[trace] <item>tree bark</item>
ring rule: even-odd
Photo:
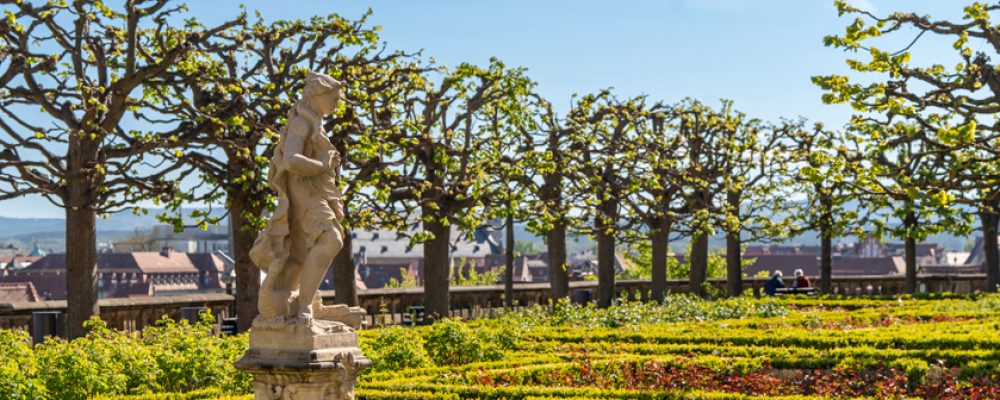
[[[819,224],[821,246],[820,263],[820,292],[827,294],[832,293],[832,250],[833,228],[833,199],[825,195],[820,198],[820,205],[822,208]],[[823,186],[815,186],[816,193],[823,193]]]
[[[726,253],[727,275],[727,290],[729,296],[737,296],[741,294],[743,289],[741,258],[742,246],[739,230],[727,233],[726,239],[727,247]]]
[[[66,275],[67,307],[67,327],[66,331],[69,338],[77,338],[85,335],[87,331],[83,325],[90,317],[99,316],[96,259],[96,213],[92,208],[70,206],[65,208],[67,229],[66,234],[66,261],[67,271]],[[79,186],[71,183],[70,186]]]
[[[706,281],[707,275],[708,249],[708,235],[702,232],[696,232],[692,238],[690,256],[689,254],[691,272],[690,270],[689,289],[690,293],[700,296],[705,296],[702,286]]]
[[[986,292],[996,292],[1000,283],[1000,249],[998,245],[997,233],[998,225],[998,214],[991,210],[985,210],[980,212],[980,216],[982,225],[984,255],[986,263],[987,283]]]
[[[358,306],[359,302],[358,297],[356,281],[356,272],[353,249],[352,239],[352,232],[346,227],[344,227],[344,236],[343,240],[344,246],[340,252],[335,257],[333,263],[333,277],[336,303],[352,306]]]
[[[820,291],[823,293],[828,294],[832,293],[832,236],[828,227],[822,227],[821,231],[820,278]]]
[[[707,293],[705,293],[702,286],[706,282],[708,269],[708,256],[709,238],[707,233],[700,230],[700,228],[696,228],[692,235],[690,248],[689,261],[690,265],[689,292],[698,296],[703,296]],[[693,198],[689,199],[688,204],[692,214],[696,214],[702,210],[707,210],[709,204],[711,204],[710,197],[705,191],[697,191]]]
[[[569,286],[568,265],[566,245],[566,235],[567,227],[562,215],[558,215],[553,228],[546,233],[551,297],[553,301],[569,297]],[[551,173],[544,174],[541,195],[550,210],[561,210],[562,197],[563,171],[559,168],[554,168]],[[556,165],[561,165],[562,159],[560,148],[560,136],[555,130],[548,133],[547,151],[551,156]]]
[[[560,221],[555,223],[554,228],[547,232],[547,246],[551,297],[555,302],[559,299],[569,297],[569,278],[567,269],[566,232],[567,228],[564,222]]]
[[[77,338],[85,335],[87,331],[82,325],[93,316],[99,316],[96,258],[96,191],[101,183],[99,177],[93,175],[93,166],[98,160],[96,144],[86,138],[85,135],[71,134],[68,142],[65,210],[66,220],[66,254],[67,334],[70,339]]]
[[[229,198],[229,219],[234,268],[236,273],[235,288],[235,305],[238,331],[245,332],[250,328],[253,320],[258,314],[258,304],[260,281],[260,270],[252,261],[249,254],[257,235],[246,215],[258,215],[261,210],[251,210],[249,195],[239,188],[230,189]]]
[[[505,254],[506,264],[504,273],[505,278],[504,287],[504,295],[506,307],[510,308],[514,306],[514,293],[513,289],[514,271],[514,249],[515,245],[514,232],[514,221],[512,213],[508,213],[505,226],[506,232]]]
[[[662,302],[665,296],[669,247],[670,224],[665,221],[656,221],[651,228],[651,287],[651,299],[656,302]]]
[[[743,289],[741,259],[742,255],[741,230],[742,226],[738,225],[727,232],[726,241],[727,291],[728,296],[737,296],[741,294]],[[727,202],[729,207],[735,214],[739,224],[741,224],[739,194],[735,191],[727,191]]]
[[[598,247],[598,287],[597,306],[601,308],[610,307],[615,297],[615,251],[616,247],[615,238],[615,228],[618,221],[618,204],[616,199],[603,201],[599,207],[599,215],[595,220],[596,236]]]
[[[424,207],[422,216],[433,217],[423,221],[424,230],[434,235],[434,239],[424,242],[424,300],[425,312],[428,317],[444,318],[449,316],[450,304],[449,292],[450,278],[450,252],[451,248],[450,241],[450,227],[443,224],[438,220],[442,217],[428,207]]]
[[[612,304],[615,294],[615,271],[614,267],[615,259],[615,239],[613,233],[608,233],[606,229],[602,229],[596,234],[598,245],[598,292],[597,305],[601,308],[607,308]]]
[[[917,291],[917,273],[916,250],[916,240],[913,238],[912,231],[916,228],[917,222],[916,216],[911,212],[904,217],[904,226],[905,238],[904,249],[905,271],[905,283],[906,293],[912,294]]]

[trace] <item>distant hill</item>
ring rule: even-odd
[[[48,250],[61,251],[65,248],[65,220],[60,218],[22,218],[0,217],[0,244],[6,245],[12,243],[26,248],[33,242],[38,242],[40,246]],[[158,209],[150,209],[147,214],[136,215],[130,212],[126,212],[109,215],[105,218],[99,218],[97,222],[97,238],[99,242],[104,242],[118,240],[129,237],[138,230],[146,230],[161,223],[156,219],[156,215],[164,211]],[[217,209],[216,214],[222,214]],[[223,219],[222,224],[227,223]]]
[[[61,234],[65,231],[65,220],[60,218],[22,218],[0,217],[0,237],[11,237],[38,234],[56,233]],[[156,220],[156,215],[162,213],[162,209],[150,209],[147,214],[136,215],[130,212],[117,213],[97,220],[97,232],[131,232],[137,229],[148,228],[162,223]],[[217,210],[215,214],[223,214]]]
[[[48,232],[63,232],[65,227],[64,220],[52,218],[29,218],[25,219],[5,217],[0,217],[0,236],[7,237],[12,237],[30,234]]]
[[[64,245],[65,226],[62,218],[22,218],[0,217],[0,244],[12,242],[28,245],[33,241],[38,241],[53,249],[62,249]],[[146,214],[118,213],[97,221],[98,241],[111,241],[127,237],[137,230],[144,230],[159,224],[155,216],[163,210],[152,209]],[[940,244],[950,250],[963,250],[969,238],[950,235],[938,235],[929,238],[928,242]],[[524,224],[515,224],[515,236],[516,240],[535,242],[538,248],[544,249],[544,239],[528,231]],[[567,241],[568,251],[572,253],[595,248],[595,242],[587,237],[571,237]],[[815,245],[819,243],[817,233],[808,232],[787,242],[806,245]],[[686,252],[687,238],[670,243],[673,251]],[[719,236],[710,239],[710,248],[715,249],[725,248],[724,237]],[[854,238],[837,238],[834,243],[853,239]],[[891,242],[896,240],[886,239]]]
[[[969,237],[963,237],[946,234],[941,234],[929,237],[926,242],[939,244],[948,250],[961,251],[967,246],[970,237],[974,238],[980,234],[974,231]],[[570,253],[582,251],[595,248],[596,244],[590,237],[568,237],[567,246]],[[516,240],[534,242],[539,249],[545,249],[544,238],[536,236],[531,232],[527,231],[523,224],[516,224],[515,233]],[[807,231],[801,235],[791,239],[784,243],[770,243],[775,244],[820,245],[818,232]],[[687,251],[688,238],[682,238],[669,243],[673,251],[683,253]],[[709,239],[709,246],[711,250],[724,249],[726,244],[724,236],[714,236]],[[834,243],[856,241],[854,237],[834,238]],[[885,242],[901,242],[901,240],[886,237]],[[744,245],[757,244],[768,244],[766,243],[744,243]]]

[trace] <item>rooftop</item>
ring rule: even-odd
[[[103,253],[97,253],[97,269],[102,272],[128,272],[150,274],[177,273],[198,273],[200,268],[222,270],[222,262],[216,256],[206,253],[185,253],[168,251],[164,252]],[[66,271],[65,253],[46,255],[19,272],[28,273],[52,271]]]

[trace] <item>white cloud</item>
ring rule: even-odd
[[[861,10],[873,13],[877,12],[876,6],[869,0],[847,0],[851,5]]]

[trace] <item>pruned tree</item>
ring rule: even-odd
[[[780,240],[788,235],[788,228],[783,219],[773,218],[774,214],[789,208],[791,198],[782,192],[787,183],[786,179],[790,158],[788,136],[798,129],[797,124],[786,122],[768,124],[735,111],[725,113],[719,151],[722,157],[720,205],[719,224],[726,237],[727,293],[731,296],[741,295],[742,290],[743,241],[757,242]],[[731,102],[724,101],[723,110],[731,110]]]
[[[854,189],[852,170],[846,146],[846,138],[842,132],[825,129],[822,124],[816,124],[812,130],[798,129],[792,131],[789,139],[792,143],[791,166],[789,170],[790,192],[805,195],[804,199],[789,205],[787,217],[791,235],[799,235],[808,230],[817,231],[820,241],[820,292],[832,293],[832,239],[848,234],[860,224],[859,219],[863,214],[859,212],[856,201],[851,208],[852,201],[857,199],[857,193]]]
[[[640,229],[630,229],[636,235],[645,234],[649,242],[650,258],[651,300],[658,301],[664,300],[668,275],[668,259],[670,248],[671,234],[677,234],[676,228],[680,224],[685,212],[683,201],[682,177],[686,167],[686,151],[675,127],[667,125],[672,110],[667,106],[656,102],[636,121],[637,139],[640,146],[638,152],[642,155],[633,177],[639,181],[636,192],[626,198],[627,219],[633,221]],[[640,241],[639,237],[630,241]]]
[[[567,118],[571,144],[575,175],[570,180],[569,190],[573,192],[574,201],[582,203],[580,216],[587,222],[575,224],[580,231],[595,238],[597,242],[598,271],[598,283],[597,307],[608,307],[613,303],[615,295],[615,262],[617,241],[624,237],[623,202],[637,190],[637,182],[633,173],[641,159],[637,137],[636,122],[647,109],[645,96],[622,100],[613,95],[609,89],[595,94],[585,95],[576,102]]]
[[[260,279],[259,271],[248,256],[263,222],[260,218],[265,209],[273,206],[273,198],[264,178],[270,150],[293,101],[300,95],[306,71],[320,71],[351,83],[344,93],[351,103],[329,123],[328,130],[338,143],[344,170],[362,171],[345,180],[345,201],[353,203],[353,196],[367,186],[369,175],[381,167],[369,151],[348,152],[348,141],[367,142],[378,135],[358,134],[386,126],[372,122],[370,108],[387,101],[381,94],[391,92],[385,82],[396,77],[395,62],[409,56],[401,52],[386,54],[378,41],[378,27],[367,24],[369,13],[356,20],[349,20],[338,15],[318,16],[308,20],[244,23],[223,32],[213,40],[202,44],[199,49],[211,73],[176,82],[162,96],[175,99],[173,108],[158,110],[199,131],[192,133],[195,138],[185,151],[177,153],[179,161],[198,167],[204,178],[175,198],[171,208],[176,210],[196,199],[209,204],[225,201],[237,274],[237,313],[239,330],[248,329],[257,313],[257,295]],[[334,270],[346,270],[348,278],[336,279],[338,301],[350,305],[357,303],[349,229],[358,218],[356,212],[345,213],[345,250],[339,253]],[[189,224],[217,223],[223,217],[209,213],[196,214],[196,220],[185,220],[181,213],[162,216],[180,229]]]
[[[855,177],[852,181],[864,208],[872,209],[875,218],[870,218],[874,228],[873,235],[877,237],[887,233],[904,241],[906,293],[915,293],[917,289],[917,273],[916,244],[931,235],[946,232],[958,234],[967,234],[971,222],[955,202],[954,196],[948,191],[949,184],[947,151],[940,153],[932,149],[927,142],[910,139],[919,136],[920,128],[912,124],[900,123],[885,125],[878,123],[862,123],[856,121],[850,132],[860,135],[847,142],[858,143],[850,170]],[[867,140],[877,136],[879,140]]]
[[[530,133],[536,129],[531,103],[527,101],[527,96],[518,95],[502,98],[483,107],[481,114],[485,116],[484,128],[486,157],[481,159],[489,189],[483,205],[487,220],[501,220],[505,238],[504,251],[505,266],[503,275],[504,287],[504,302],[506,307],[515,307],[513,291],[515,253],[515,222],[528,220],[531,214],[526,207],[527,194],[532,186],[531,169],[531,158],[524,155],[534,150],[534,144]]]
[[[861,113],[852,120],[853,125],[890,125],[902,117],[919,128],[906,142],[924,142],[930,151],[939,153],[953,162],[945,164],[950,183],[937,183],[936,188],[951,192],[960,201],[974,207],[979,215],[986,250],[987,284],[991,291],[1000,287],[1000,257],[996,232],[999,219],[1000,191],[994,190],[998,182],[997,168],[993,167],[997,153],[995,144],[1000,127],[995,124],[994,117],[1000,109],[1000,76],[990,56],[1000,54],[1000,36],[991,22],[993,14],[1000,10],[1000,5],[975,2],[965,7],[963,19],[959,21],[939,20],[913,13],[896,12],[883,18],[852,6],[845,0],[836,1],[839,14],[856,16],[842,35],[825,37],[825,45],[853,52],[864,49],[865,59],[850,59],[847,64],[855,71],[878,74],[871,82],[857,83],[845,76],[831,75],[814,77],[813,81],[827,92],[822,99],[831,104],[848,103]],[[940,63],[921,66],[911,65],[910,50],[917,41],[930,34],[953,41],[957,64],[950,68]],[[904,36],[913,31],[912,43],[899,51],[888,51],[877,48],[880,38]],[[880,133],[878,129],[868,129],[867,133]],[[883,140],[875,135],[871,140]]]
[[[348,103],[343,112],[330,120],[327,129],[335,146],[342,155],[340,175],[344,202],[344,248],[333,261],[333,279],[337,302],[358,306],[355,262],[352,243],[353,231],[367,229],[402,229],[406,223],[405,215],[399,215],[390,201],[392,186],[386,183],[398,172],[396,161],[400,160],[399,138],[405,125],[405,95],[424,85],[423,75],[432,68],[422,64],[415,54],[402,51],[386,52],[372,41],[365,52],[356,53],[352,59],[336,60],[330,68],[330,75],[349,83],[345,93]]]
[[[680,176],[679,184],[683,191],[683,208],[688,232],[691,238],[690,249],[688,256],[690,267],[689,292],[699,295],[705,294],[703,286],[706,282],[709,259],[708,238],[714,234],[716,223],[714,216],[721,215],[722,210],[717,205],[726,160],[725,153],[720,150],[724,140],[723,136],[732,125],[731,111],[727,108],[717,111],[695,100],[686,99],[674,106],[670,115],[670,123],[677,131],[677,137],[685,153],[684,168]]]
[[[14,0],[0,0],[6,18],[0,22],[0,82],[3,88],[0,97],[0,147],[0,199],[39,194],[66,211],[68,335],[76,338],[84,333],[83,322],[98,314],[96,260],[96,216],[134,207],[142,199],[165,197],[167,201],[175,192],[175,179],[186,174],[186,165],[169,162],[163,155],[167,148],[178,148],[190,140],[181,127],[160,121],[153,112],[160,104],[147,93],[183,76],[199,73],[193,49],[237,23],[239,19],[208,28],[190,19],[179,25],[175,20],[184,16],[184,6],[164,0],[132,0],[114,8],[98,1],[48,2],[43,5]],[[143,130],[128,127],[142,124]]]
[[[398,157],[390,163],[395,172],[382,178],[383,182],[393,189],[391,199],[398,206],[402,215],[419,216],[423,230],[411,239],[424,245],[424,275],[425,309],[428,315],[449,316],[449,279],[452,249],[451,226],[457,226],[461,232],[469,232],[484,224],[483,204],[489,204],[496,186],[490,186],[484,162],[497,154],[490,151],[487,132],[491,129],[492,106],[515,97],[527,96],[533,84],[525,77],[522,69],[508,67],[498,60],[493,59],[486,68],[463,63],[453,70],[438,69],[401,97],[403,107],[400,130],[389,142],[399,144]],[[440,83],[436,85],[429,81],[439,77]]]
[[[534,123],[525,125],[527,137],[523,140],[531,142],[531,149],[522,153],[520,158],[527,164],[524,170],[527,175],[525,188],[528,195],[526,200],[527,230],[545,237],[550,287],[550,297],[555,300],[569,297],[569,264],[567,250],[567,234],[576,220],[571,215],[572,208],[566,190],[568,178],[575,177],[577,164],[572,162],[569,129],[561,118],[556,114],[550,102],[536,94],[532,98],[530,105],[533,109]]]

